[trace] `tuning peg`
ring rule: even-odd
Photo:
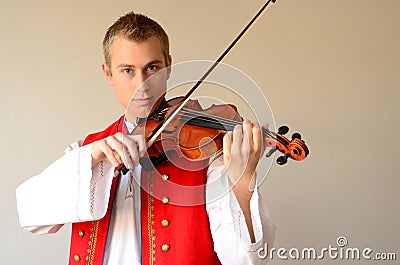
[[[284,135],[285,134],[289,131],[289,130],[288,126],[280,126],[278,129],[278,134]]]
[[[301,135],[298,133],[293,133],[292,136],[292,140],[297,139],[301,140]]]
[[[267,158],[271,156],[275,151],[276,153],[277,148],[275,147],[276,148],[272,148],[267,152],[266,156]]]
[[[288,157],[288,155],[285,155],[278,157],[277,162],[279,165],[283,165],[287,163]]]

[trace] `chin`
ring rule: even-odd
[[[152,114],[152,109],[151,107],[153,106],[142,106],[138,108],[138,113],[137,117],[145,118]]]

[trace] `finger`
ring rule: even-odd
[[[113,135],[118,138],[123,144],[131,150],[129,147],[132,145],[134,145],[140,156],[143,156],[145,154],[147,147],[145,139],[143,135],[139,134],[132,135],[118,134]]]
[[[232,133],[232,140],[231,155],[232,155],[236,156],[242,152],[240,152],[243,142],[243,126],[241,125],[236,125],[233,130]]]
[[[140,158],[141,157],[143,157],[145,155],[147,148],[146,142],[144,136],[142,135],[139,135],[135,136],[135,137],[138,148]]]
[[[134,167],[134,162],[132,161],[131,156],[127,147],[124,145],[123,141],[123,134],[116,134],[108,137],[107,136],[106,141],[113,150],[115,152],[119,155],[119,159],[126,167],[130,169]]]
[[[118,162],[119,164],[123,163],[123,161],[121,157],[118,153],[117,151],[113,150],[112,151],[114,156]]]
[[[264,153],[265,149],[266,149],[267,145],[264,139],[264,134],[263,134],[265,131],[269,131],[269,123],[264,123],[262,126],[261,130],[262,144],[262,151],[260,155],[263,153]]]
[[[126,158],[129,163],[131,163],[131,168],[135,167],[139,164],[139,160],[138,147],[136,141],[127,136],[123,135],[122,137],[122,141],[125,153],[126,153],[128,157]]]
[[[232,132],[230,131],[226,133],[223,138],[223,149],[224,161],[224,165],[227,166],[229,165],[229,162],[231,157],[232,139]]]
[[[121,164],[121,161],[119,157],[117,159],[116,154],[114,151],[105,139],[104,140],[101,144],[100,142],[100,149],[103,154],[104,152],[104,154],[109,161],[116,167],[120,164]]]
[[[252,129],[253,143],[255,153],[258,157],[260,155],[261,151],[263,148],[263,142],[261,130],[260,126],[257,124],[255,124]]]
[[[117,136],[120,138],[124,148],[128,151],[126,152],[129,153],[129,157],[126,159],[131,161],[129,162],[133,163],[134,168],[135,167],[139,164],[139,157],[143,157],[146,153],[147,147],[144,136],[142,135],[126,135],[122,134]]]
[[[243,135],[242,152],[243,154],[247,154],[251,151],[253,150],[253,138],[252,127],[253,127],[252,123],[248,120],[244,120],[243,123]]]

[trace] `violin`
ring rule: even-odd
[[[242,125],[243,118],[238,114],[236,106],[229,104],[213,104],[208,109],[203,109],[197,100],[189,100],[180,111],[165,128],[153,144],[148,147],[146,156],[139,159],[139,161],[145,171],[151,170],[164,161],[168,159],[169,153],[173,152],[177,153],[179,157],[184,157],[189,160],[194,161],[198,161],[205,160],[222,151],[223,143],[223,138],[227,131],[232,131],[236,125]],[[266,147],[271,149],[266,153],[266,157],[270,157],[274,152],[278,151],[283,154],[276,160],[279,165],[287,164],[288,158],[299,161],[305,159],[309,153],[309,150],[299,133],[293,133],[291,141],[283,136],[290,129],[286,126],[282,126],[278,128],[278,133],[272,132],[266,128],[262,128],[262,133]],[[181,104],[183,97],[177,97],[165,102],[162,107],[147,118],[138,118],[135,133],[140,133],[146,135],[146,142],[157,127],[164,122],[177,106]],[[120,170],[125,174],[129,170],[122,166]]]
[[[197,100],[189,99],[193,93],[229,52],[257,19],[264,11],[270,2],[275,3],[275,0],[268,0],[264,5],[235,39],[214,63],[194,85],[185,96],[174,98],[163,103],[161,108],[160,108],[146,118],[138,118],[135,133],[142,133],[146,136],[147,155],[139,159],[139,161],[145,171],[153,169],[158,165],[169,158],[169,153],[173,152],[177,153],[179,157],[184,157],[192,161],[199,161],[208,159],[222,150],[223,142],[223,137],[227,131],[232,131],[235,126],[242,124],[243,119],[239,115],[235,106],[231,104],[215,104],[204,110]],[[287,126],[280,126],[277,132],[272,132],[265,128],[261,128],[265,146],[271,149],[266,153],[266,157],[269,157],[277,151],[283,154],[277,158],[277,163],[280,165],[286,164],[289,158],[295,160],[300,161],[305,159],[309,153],[309,150],[299,133],[294,133],[289,141],[284,135],[290,130]],[[121,172],[125,175],[129,170],[123,165],[116,170],[115,177]]]

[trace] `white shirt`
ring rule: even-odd
[[[81,146],[82,142],[78,141],[68,147],[64,156],[55,161],[39,174],[27,180],[16,189],[20,225],[31,232],[38,234],[57,232],[64,224],[85,221],[98,220],[106,214],[114,168],[109,162],[102,162],[92,170],[91,159],[91,145]],[[267,244],[272,247],[275,231],[275,226],[271,224],[268,212],[256,189],[253,194],[250,205],[256,243],[251,243],[249,234],[243,214],[233,192],[229,187],[226,169],[221,161],[217,159],[209,166],[206,190],[206,208],[210,223],[210,228],[214,244],[214,248],[222,264],[265,264],[266,260],[260,259],[257,255],[257,250]],[[141,258],[140,189],[139,185],[141,169],[140,165],[122,176],[117,192],[110,224],[110,230],[107,241],[104,264],[140,264]]]

